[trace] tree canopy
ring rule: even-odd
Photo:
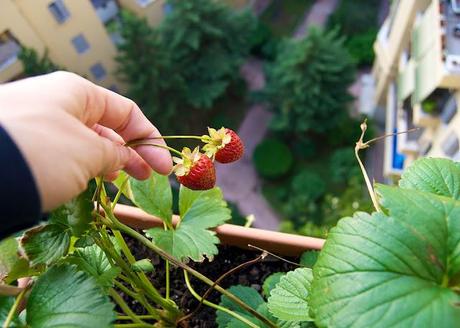
[[[317,29],[310,29],[308,37],[301,40],[287,40],[281,45],[275,62],[268,67],[268,78],[265,93],[267,100],[271,103],[275,116],[272,123],[273,129],[295,135],[301,138],[310,133],[327,133],[336,127],[342,119],[348,115],[347,111],[348,103],[353,99],[348,90],[354,79],[355,72],[353,62],[350,56],[343,46],[343,39],[338,37],[337,31],[324,32]]]

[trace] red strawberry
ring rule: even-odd
[[[230,142],[224,145],[224,147],[220,149],[216,152],[215,157],[216,161],[223,163],[228,163],[233,162],[239,160],[243,156],[244,150],[244,146],[239,136],[232,130],[227,128],[225,131],[227,135],[230,135]]]
[[[215,186],[216,178],[215,168],[213,163],[207,155],[199,153],[198,148],[192,152],[186,147],[182,152],[182,159],[175,158],[177,164],[175,168],[177,179],[181,184],[190,189],[195,190],[206,190],[211,189]]]
[[[203,149],[209,157],[214,159],[222,163],[228,163],[233,162],[239,159],[243,156],[244,150],[244,146],[241,140],[237,134],[233,130],[223,127],[218,130],[212,128],[208,128],[209,134],[202,137],[202,141],[206,143]]]

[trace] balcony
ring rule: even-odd
[[[111,20],[118,16],[120,10],[118,5],[116,1],[114,0],[91,0],[92,4],[95,9],[97,14],[101,21],[105,24]]]

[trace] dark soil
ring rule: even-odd
[[[275,272],[286,272],[297,268],[293,265],[269,256],[261,262],[256,263],[230,275],[223,280],[220,285],[225,288],[239,284],[251,287],[262,293],[262,284],[266,277]],[[218,279],[221,275],[242,263],[257,258],[261,253],[228,246],[219,246],[219,255],[215,257],[212,263],[206,260],[202,263],[189,263],[189,265],[213,280]],[[136,259],[150,258],[156,270],[148,275],[155,287],[157,287],[161,294],[165,295],[165,262],[159,258],[156,254],[137,242],[127,237],[127,242]],[[195,310],[199,303],[188,291],[184,281],[183,273],[181,269],[172,268],[170,277],[171,289],[171,299],[175,301],[186,314]],[[217,327],[215,310],[206,306],[202,306],[198,312],[188,321],[188,327],[193,328],[206,328]],[[197,293],[203,295],[209,287],[195,278],[191,277],[191,283]],[[145,314],[143,307],[128,297],[124,297],[134,312],[138,314]],[[220,293],[213,291],[207,299],[218,304],[220,301]],[[297,259],[288,258],[296,262]]]

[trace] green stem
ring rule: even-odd
[[[175,265],[187,271],[192,275],[210,286],[214,286],[215,289],[221,293],[255,317],[256,317],[270,327],[276,328],[276,325],[264,316],[259,313],[244,303],[244,302],[234,295],[218,285],[214,285],[214,282],[210,279],[187,265],[181,262],[174,257],[170,255],[164,251],[145,237],[134,230],[118,221],[112,214],[110,218],[117,229],[136,239],[149,248],[155,252],[163,258],[168,260]]]
[[[128,176],[125,177],[127,178],[125,178],[120,186],[111,206],[111,207],[113,211],[115,207],[118,202],[120,197],[121,197],[123,189],[128,181]]]
[[[168,301],[170,298],[170,264],[168,260],[165,260],[166,279],[166,293],[165,297]]]
[[[182,135],[171,135],[169,136],[163,136],[148,138],[134,140],[130,142],[127,143],[127,146],[128,145],[133,142],[136,142],[149,140],[153,140],[172,139],[193,139],[202,141],[204,137],[200,136]]]
[[[151,319],[155,319],[154,316],[150,315],[138,315],[136,316],[140,319],[147,319],[147,320]],[[124,315],[119,315],[118,317],[117,315],[117,320],[131,320],[131,317]]]
[[[156,309],[155,309],[151,306],[148,303],[145,298],[141,295],[132,291],[128,288],[118,281],[115,280],[114,283],[116,287],[132,298],[136,300],[146,308],[149,312],[151,317],[152,317],[157,320],[161,320],[161,318],[159,314]]]
[[[156,147],[168,150],[176,154],[181,157],[182,157],[182,153],[175,149],[171,147],[165,145],[155,144],[157,143],[152,143],[140,141],[139,142],[129,143],[126,144],[127,146],[132,147],[143,145],[147,145]]]
[[[137,316],[129,307],[125,302],[121,296],[112,288],[109,289],[109,294],[112,298],[120,307],[124,312],[124,313],[130,317],[131,317],[132,321],[139,324],[148,324],[143,321],[137,317]]]
[[[127,324],[115,324],[114,327],[115,328],[150,328],[154,325],[145,323],[144,324],[134,323],[129,323]]]
[[[191,285],[189,277],[187,271],[184,270],[184,276],[186,284],[187,287],[191,294],[199,301],[208,306],[217,310],[219,310],[228,314],[239,320],[244,323],[253,328],[259,328],[259,326],[253,323],[242,316],[236,313],[225,307],[218,305],[207,300],[202,298],[193,288]]]
[[[15,301],[9,311],[7,317],[4,322],[3,327],[4,328],[5,328],[9,327],[17,310],[20,303],[26,294],[27,288],[24,288],[19,294],[16,298]]]

